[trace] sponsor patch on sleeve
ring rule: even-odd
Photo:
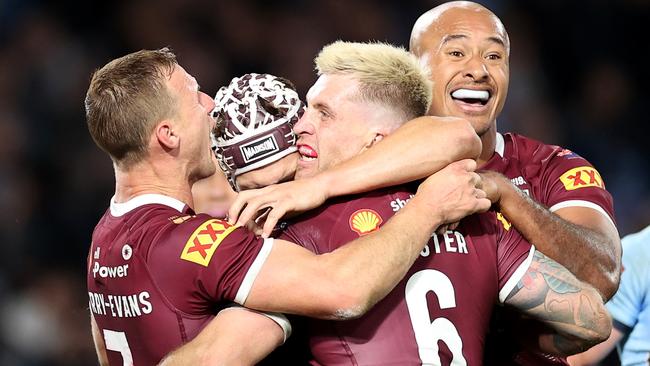
[[[566,190],[573,190],[588,187],[594,187],[605,188],[603,180],[597,170],[589,166],[583,166],[574,168],[564,173],[560,178]]]
[[[186,243],[180,257],[182,259],[207,267],[209,264],[213,255],[220,244],[229,234],[237,228],[237,226],[231,226],[226,222],[216,219],[211,219],[206,221],[195,230]]]
[[[371,232],[378,230],[380,225],[383,221],[380,215],[376,211],[369,209],[362,209],[354,212],[351,216],[349,220],[349,224],[351,229],[356,232],[361,236],[365,235]]]

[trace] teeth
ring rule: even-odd
[[[453,98],[460,99],[476,99],[486,101],[489,99],[489,92],[484,90],[459,89],[451,94]]]
[[[309,157],[304,155],[300,155],[300,159],[306,161],[312,161],[316,159],[317,158]]]

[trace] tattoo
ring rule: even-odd
[[[555,292],[562,294],[569,293],[576,293],[581,291],[581,288],[576,285],[566,281],[566,276],[560,276],[567,270],[559,264],[538,251],[534,252],[534,260],[538,261],[540,269],[546,270],[544,271],[540,271],[550,289]]]
[[[548,322],[560,333],[553,336],[553,345],[559,353],[564,354],[579,352],[586,344],[584,340],[593,338],[593,334],[607,317],[599,298],[595,298],[592,293],[571,272],[543,254],[536,250],[530,267],[506,300],[509,305],[515,306],[522,311],[543,321]]]

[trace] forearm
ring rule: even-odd
[[[537,249],[567,268],[581,280],[590,284],[596,288],[604,299],[609,299],[616,291],[620,275],[620,242],[600,232],[572,223],[553,213],[533,200],[528,195],[509,183],[507,191],[502,193],[499,204],[501,212],[526,239],[535,245]]]
[[[281,327],[272,320],[264,315],[242,308],[235,307],[222,310],[193,340],[172,352],[163,359],[158,366],[209,365],[253,365],[260,361],[270,353],[283,342],[284,336]]]
[[[481,151],[481,141],[469,123],[465,120],[435,117],[421,117],[408,122],[383,140],[376,146],[349,160],[327,170],[315,177],[316,183],[326,191],[327,197],[332,197],[363,192],[412,181],[426,177],[440,170],[451,162],[467,158],[475,159]]]
[[[109,366],[108,358],[106,352],[105,341],[104,343],[103,337],[97,325],[93,315],[91,313],[91,329],[93,340],[98,358],[98,362],[100,366]]]
[[[329,253],[317,255],[297,245],[280,240],[275,241],[273,248],[253,285],[244,305],[259,310],[289,313],[324,319],[345,320],[361,316],[374,304],[391,291],[404,275],[426,243],[439,222],[431,213],[418,206],[416,196],[399,212],[384,224],[381,229],[361,237]]]
[[[543,332],[538,337],[538,345],[541,351],[564,356],[580,352],[606,339],[611,330],[611,319],[605,308],[604,304],[596,290],[587,284],[578,280],[575,276],[566,269],[540,252],[536,251],[529,269],[506,300],[507,304],[540,321],[556,333]]]
[[[355,245],[347,245],[329,254],[329,261],[325,263],[326,273],[335,273],[338,284],[345,284],[346,291],[359,294],[359,301],[362,306],[356,314],[344,314],[354,316],[359,316],[388,294],[403,277],[417,258],[433,232],[442,222],[437,219],[426,218],[431,216],[421,212],[422,208],[417,206],[418,203],[412,200],[385,225],[379,231],[360,238]],[[369,255],[361,253],[374,253]]]

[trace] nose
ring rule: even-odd
[[[481,55],[475,55],[470,58],[467,63],[464,77],[465,76],[471,78],[475,81],[485,81],[489,76],[489,72],[485,63]]]
[[[314,111],[309,108],[308,107],[296,124],[293,126],[293,130],[296,135],[307,134],[314,134],[314,126],[311,120],[311,116]]]

